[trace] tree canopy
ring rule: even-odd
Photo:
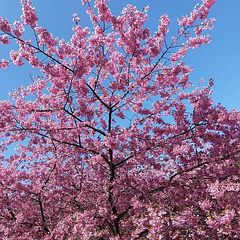
[[[0,17],[0,45],[17,44],[18,49],[10,51],[9,58],[0,60],[0,68],[8,71],[10,63],[22,67],[27,64],[40,73],[32,77],[32,83],[19,88],[11,94],[11,100],[0,101],[0,138],[1,142],[0,191],[0,239],[9,240],[41,239],[46,240],[84,240],[191,239],[237,239],[240,234],[239,162],[240,140],[240,114],[237,110],[229,111],[220,104],[214,105],[211,97],[213,82],[211,78],[205,86],[197,88],[192,85],[189,76],[193,69],[183,61],[188,52],[210,42],[209,30],[213,28],[215,18],[208,18],[209,12],[216,0],[202,0],[189,15],[181,17],[178,22],[179,29],[175,37],[167,38],[170,20],[167,14],[161,16],[156,32],[152,33],[147,26],[147,8],[139,10],[133,5],[127,5],[119,16],[114,16],[108,6],[107,0],[82,1],[92,22],[92,28],[82,27],[80,19],[75,13],[73,17],[73,34],[68,41],[59,39],[39,24],[37,15],[31,0],[21,0],[22,8],[22,19],[11,24],[7,19]],[[5,154],[10,148],[11,154]]]

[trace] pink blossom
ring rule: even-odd
[[[177,62],[178,61],[182,58],[186,56],[188,49],[189,51],[189,46],[185,45],[180,48],[179,49],[179,50],[172,54],[171,54],[170,58],[173,62]]]
[[[31,26],[33,28],[37,26],[37,24],[38,18],[36,14],[35,9],[32,5],[32,1],[30,0],[21,0],[22,8],[22,14],[23,12],[22,18],[25,24]]]
[[[10,33],[11,31],[11,27],[7,19],[2,19],[4,18],[0,17],[0,31],[2,31],[4,33]]]
[[[201,208],[201,209],[206,210],[210,209],[212,207],[212,203],[208,200],[206,200],[200,203],[199,204]]]
[[[5,69],[8,68],[9,64],[9,61],[5,60],[7,59],[4,59],[0,60],[0,67],[1,69]]]
[[[203,44],[205,44],[210,43],[211,39],[210,36],[206,35],[208,36],[202,36],[190,37],[188,41],[188,46],[192,48],[195,48]]]
[[[18,66],[22,66],[23,64],[23,62],[21,54],[19,51],[11,51],[10,53],[10,57],[13,63]]]
[[[217,0],[202,0],[202,4],[197,4],[194,9],[190,14],[189,16],[185,16],[180,19],[179,20],[179,25],[182,26],[192,26],[198,18],[202,20],[206,19],[210,10],[216,1]]]
[[[144,29],[142,34],[143,36],[142,37],[144,40],[148,38],[150,35],[150,31],[147,27],[146,29]]]
[[[158,33],[156,33],[160,35],[158,36],[165,37],[168,31],[169,23],[170,25],[170,20],[168,16],[169,15],[164,14],[166,15],[162,15],[160,19],[160,24],[158,29]]]
[[[54,37],[44,28],[40,27],[36,27],[35,30],[38,35],[39,39],[39,44],[42,45],[46,44],[46,45],[50,48],[54,47],[57,43],[56,39],[54,39]]]
[[[95,0],[95,8],[97,8],[99,15],[100,16],[98,16],[101,21],[111,22],[112,16],[112,15],[109,8],[108,8],[107,4],[107,0]]]
[[[4,44],[5,45],[10,43],[8,36],[5,34],[2,36],[0,36],[0,43]]]
[[[25,30],[23,24],[19,21],[15,21],[13,24],[13,33],[19,38],[21,38],[22,37]]]

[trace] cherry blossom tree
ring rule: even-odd
[[[161,16],[156,32],[152,33],[146,26],[147,16],[147,8],[140,10],[129,4],[119,16],[113,16],[106,0],[82,1],[92,23],[92,28],[82,27],[80,19],[75,13],[73,17],[73,33],[69,41],[61,40],[39,25],[37,16],[31,0],[21,0],[22,8],[22,19],[11,24],[7,19],[0,18],[0,45],[17,44],[18,50],[10,51],[9,58],[0,60],[0,68],[8,70],[11,63],[21,67],[28,63],[37,73],[32,79],[32,83],[20,87],[11,94],[11,100],[0,101],[1,151],[0,182],[0,238],[4,240],[51,240],[80,240],[195,239],[237,239],[240,235],[240,186],[239,177],[240,115],[237,110],[229,111],[220,104],[214,105],[211,96],[213,81],[211,80],[204,86],[195,88],[188,78],[193,69],[182,61],[189,51],[210,42],[210,38],[207,34],[213,27],[214,19],[207,16],[216,0],[202,0],[189,15],[179,18],[179,29],[175,37],[169,38],[168,33],[170,20],[168,15]],[[11,151],[10,157],[5,153]]]

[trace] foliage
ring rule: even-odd
[[[236,110],[228,111],[222,106],[213,104],[211,97],[212,79],[206,87],[194,88],[189,80],[189,75],[193,69],[182,61],[188,51],[210,42],[210,37],[203,32],[213,29],[214,19],[206,19],[215,0],[202,0],[190,14],[179,19],[179,30],[176,36],[168,40],[167,34],[170,21],[167,15],[161,16],[157,30],[153,35],[145,25],[147,18],[147,8],[141,11],[129,4],[118,17],[113,16],[107,4],[107,0],[82,1],[85,5],[93,26],[92,30],[80,26],[80,19],[75,13],[73,17],[74,24],[72,38],[68,41],[57,39],[46,29],[39,25],[37,16],[31,0],[21,0],[22,8],[22,20],[10,24],[7,19],[0,18],[0,43],[4,45],[16,42],[18,50],[10,52],[10,60],[1,59],[0,68],[8,69],[10,62],[20,67],[27,63],[41,73],[32,78],[32,83],[18,89],[11,95],[12,101],[0,101],[1,151],[0,184],[0,231],[1,239],[9,240],[42,239],[71,240],[106,239],[236,239],[240,234],[239,166],[239,147],[240,115]],[[5,151],[17,143],[16,151],[8,158]],[[32,38],[27,37],[28,30],[32,30]]]

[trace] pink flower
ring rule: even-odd
[[[207,210],[211,208],[212,207],[212,203],[208,200],[204,200],[206,201],[201,201],[203,202],[199,203],[201,209],[203,210]]]
[[[13,63],[18,66],[22,66],[23,64],[23,62],[21,54],[19,51],[13,51],[13,49],[10,53],[10,57]]]
[[[8,36],[5,34],[1,36],[0,37],[0,43],[4,44],[5,45],[10,43]]]
[[[22,18],[25,24],[31,26],[33,28],[35,28],[37,25],[38,18],[36,14],[35,9],[32,5],[32,1],[30,0],[21,0],[22,8]]]
[[[194,9],[190,14],[189,16],[185,16],[178,20],[180,26],[186,26],[184,27],[191,26],[192,26],[198,18],[202,20],[206,19],[210,10],[216,1],[217,0],[202,0],[202,4],[197,4]]]
[[[44,45],[44,44],[48,46],[49,48],[53,47],[57,44],[57,40],[55,39],[54,38],[45,28],[40,27],[36,27],[35,30],[38,35],[39,39],[39,43],[40,45]]]
[[[0,60],[0,67],[1,69],[5,69],[8,68],[9,64],[9,61],[5,60],[7,59],[4,59]]]
[[[190,37],[188,41],[188,46],[192,48],[195,48],[203,44],[206,44],[210,42],[211,40],[210,36],[206,35],[207,36],[202,36]]]
[[[0,17],[0,31],[4,32],[5,33],[10,33],[11,31],[11,27],[7,19],[2,19],[4,18]]]
[[[150,30],[147,28],[143,30],[142,37],[144,40],[148,38],[150,35]]]
[[[158,30],[158,34],[163,35],[161,36],[166,36],[167,31],[168,33],[168,28],[170,23],[170,19],[169,19],[168,15],[165,14],[161,16],[160,20],[160,24]]]
[[[19,21],[15,21],[13,24],[13,33],[19,38],[21,38],[22,37],[25,30],[23,24]]]

